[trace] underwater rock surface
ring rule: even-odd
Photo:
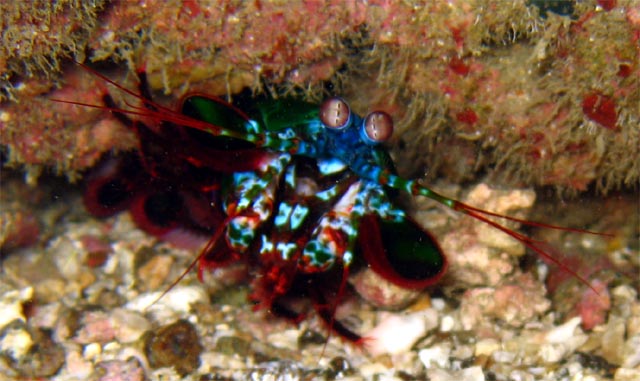
[[[287,94],[317,101],[329,95],[343,95],[360,115],[372,109],[384,109],[396,119],[397,131],[392,146],[404,173],[428,172],[431,179],[443,175],[456,182],[474,178],[478,172],[489,171],[494,178],[530,185],[548,185],[576,192],[594,184],[601,191],[636,185],[640,174],[639,138],[640,68],[639,63],[640,5],[635,0],[570,2],[570,7],[555,7],[533,1],[517,0],[504,7],[487,0],[412,3],[347,1],[323,2],[232,2],[171,0],[163,1],[82,2],[62,1],[26,18],[32,3],[19,2],[3,4],[0,70],[0,137],[10,164],[26,168],[34,179],[44,165],[75,178],[80,170],[93,166],[103,152],[135,148],[135,138],[103,111],[50,102],[51,97],[101,104],[103,85],[71,63],[71,59],[105,68],[119,83],[132,78],[126,71],[145,67],[152,88],[169,96],[168,106],[189,90],[218,95],[234,95],[246,87],[258,93]]]

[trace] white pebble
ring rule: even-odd
[[[581,317],[574,317],[562,325],[555,328],[551,330],[546,334],[545,338],[548,343],[563,343],[572,338],[575,334],[576,329],[581,322]]]
[[[431,302],[432,307],[438,311],[443,311],[446,306],[446,302],[441,298],[433,298],[432,297]]]
[[[25,322],[26,320],[23,314],[23,303],[24,303],[32,299],[33,295],[33,287],[27,287],[20,290],[14,290],[6,292],[0,297],[0,329],[16,319]]]
[[[564,324],[549,331],[545,336],[545,343],[541,346],[538,354],[542,360],[548,363],[555,363],[559,361],[569,353],[573,353],[577,348],[586,342],[588,338],[578,326],[582,318],[576,317],[571,319]]]
[[[516,357],[516,353],[500,350],[496,350],[498,351],[493,352],[492,357],[496,362],[503,363],[512,363]]]
[[[410,314],[396,314],[388,313],[376,327],[365,336],[371,339],[371,344],[367,347],[372,355],[391,354],[396,354],[406,352],[415,344],[417,340],[425,335],[428,331],[437,327],[438,323],[438,313],[433,308]]]
[[[114,353],[119,351],[121,347],[120,343],[114,341],[104,344],[103,349],[104,352],[107,353],[109,352]]]
[[[298,346],[298,340],[300,335],[300,331],[296,329],[288,329],[286,330],[280,331],[273,333],[268,336],[267,342],[276,347],[281,348],[287,348],[291,350],[297,350]]]
[[[455,324],[455,320],[452,316],[448,315],[445,315],[442,319],[440,325],[440,331],[443,332],[449,332],[454,328]]]
[[[128,303],[125,308],[144,313],[148,310],[155,310],[168,308],[176,312],[180,312],[185,313],[190,311],[192,303],[208,303],[208,297],[202,286],[176,286],[166,294],[162,296],[161,291],[142,294]]]
[[[640,369],[618,368],[615,373],[614,376],[614,381],[636,381],[640,379]]]
[[[640,335],[635,335],[627,340],[625,343],[624,360],[622,367],[627,368],[637,368],[640,364]]]
[[[83,354],[83,358],[87,360],[90,360],[96,358],[102,351],[101,345],[98,343],[91,343],[84,346]]]
[[[151,324],[147,319],[136,312],[125,310],[127,309],[118,308],[113,311],[111,317],[113,327],[115,332],[115,336],[118,341],[124,343],[130,343],[137,340],[147,331],[151,329]]]
[[[482,339],[478,341],[475,345],[475,355],[478,356],[484,355],[489,356],[493,354],[496,351],[500,349],[500,343],[495,339],[488,338],[486,339]]]
[[[26,355],[34,343],[31,336],[24,327],[13,327],[6,330],[0,342],[0,351],[7,353],[14,359],[17,360]]]
[[[451,350],[451,345],[446,343],[441,344],[433,346],[429,348],[423,349],[419,351],[418,355],[425,368],[429,369],[437,367],[442,368],[449,368],[449,361]]]
[[[65,365],[61,375],[60,379],[67,380],[77,380],[88,379],[94,371],[94,367],[91,361],[86,360],[79,352],[79,347],[71,346],[66,347]]]
[[[534,376],[523,370],[513,370],[509,375],[509,380],[516,381],[533,381],[535,380]]]

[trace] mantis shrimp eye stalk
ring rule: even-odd
[[[351,111],[346,101],[338,97],[333,97],[324,101],[320,107],[320,121],[326,126],[332,129],[339,130],[343,129],[348,126],[351,120]]]
[[[374,111],[366,117],[363,123],[362,130],[365,141],[371,144],[377,144],[385,142],[393,135],[393,122],[391,116],[385,112],[381,111]]]

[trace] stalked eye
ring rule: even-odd
[[[372,143],[381,143],[387,141],[391,136],[393,132],[393,122],[391,116],[385,112],[381,111],[374,111],[367,116],[363,124],[363,128],[364,136]]]
[[[350,109],[346,101],[338,97],[333,97],[324,101],[320,107],[320,119],[323,124],[329,128],[339,130],[344,128],[348,125],[351,118],[350,115]]]

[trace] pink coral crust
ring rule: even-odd
[[[427,167],[433,176],[445,174],[455,180],[470,179],[477,170],[492,168],[498,175],[531,184],[560,186],[582,191],[596,179],[605,189],[635,182],[640,159],[623,155],[640,144],[636,126],[638,122],[637,104],[640,100],[639,71],[640,8],[635,1],[607,1],[576,3],[574,18],[552,14],[542,18],[537,7],[524,0],[514,1],[511,7],[501,7],[494,2],[453,0],[416,6],[410,2],[339,0],[325,2],[140,0],[110,3],[98,16],[75,49],[88,52],[90,61],[124,61],[129,69],[146,69],[151,88],[172,96],[169,104],[190,90],[217,95],[233,94],[247,87],[257,91],[300,94],[315,101],[325,95],[328,87],[352,101],[355,110],[364,113],[374,106],[393,113],[399,138],[409,142],[404,149],[414,171]],[[8,104],[0,113],[0,138],[9,147],[11,164],[52,165],[65,172],[91,167],[103,152],[134,148],[134,139],[114,123],[103,112],[47,102],[47,96],[101,104],[101,88],[94,79],[72,67],[65,71],[64,87],[47,94],[55,85],[51,79],[14,81],[9,94],[20,102]],[[460,148],[462,165],[449,172],[448,149]],[[39,39],[56,38],[56,34],[41,33]],[[34,29],[42,25],[35,19]]]

